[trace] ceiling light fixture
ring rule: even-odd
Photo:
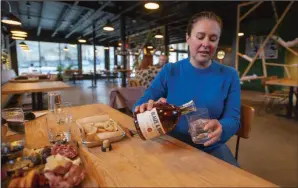
[[[24,42],[20,42],[19,45],[21,47],[26,47],[28,45]]]
[[[14,33],[16,34],[12,34],[12,36],[19,37],[27,37],[27,34]]]
[[[244,33],[243,32],[239,32],[238,35],[239,36],[244,36]]]
[[[218,51],[217,56],[217,58],[221,60],[224,59],[225,55],[225,52],[223,50],[219,50],[221,51]]]
[[[148,2],[147,3],[146,2],[144,6],[146,9],[153,10],[158,9],[159,8],[159,4],[155,2]]]
[[[148,43],[147,46],[148,49],[153,49],[154,48],[152,44],[150,43]]]
[[[87,41],[84,39],[78,39],[78,42],[82,43],[86,43]]]
[[[17,40],[25,40],[25,38],[21,37],[12,36],[12,39]]]
[[[66,51],[68,51],[68,49],[66,45],[63,50]]]
[[[6,24],[13,25],[22,25],[22,24],[19,18],[16,17],[11,11],[11,6],[9,2],[7,0],[6,2],[8,3],[9,7],[9,12],[3,15],[1,19],[1,22]]]
[[[159,29],[155,35],[155,39],[156,38],[160,39],[163,38],[163,35]]]
[[[76,44],[69,44],[69,46],[74,47],[76,47]]]
[[[170,52],[172,52],[176,50],[171,46],[169,49]]]
[[[104,47],[105,50],[109,50],[109,47]]]
[[[108,20],[106,24],[103,28],[103,30],[108,31],[114,31],[114,28],[109,20]]]
[[[122,46],[122,43],[120,42],[118,42],[118,46]]]
[[[23,31],[19,29],[12,29],[11,32],[13,34],[20,34],[27,35],[27,32]]]

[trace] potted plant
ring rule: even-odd
[[[63,81],[62,73],[63,71],[63,65],[58,65],[57,68],[58,73],[57,76],[57,81]]]

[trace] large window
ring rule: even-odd
[[[78,68],[78,56],[77,45],[73,45],[63,44],[61,43],[59,48],[60,50],[60,62],[63,67],[69,69],[73,69],[77,70]]]
[[[94,60],[93,62],[94,57],[93,50],[93,46],[91,45],[82,45],[82,69],[83,73],[92,73],[93,71],[93,66]]]
[[[20,47],[19,43],[23,41],[16,40],[16,45],[18,64],[18,69],[19,75],[27,73],[34,72],[38,73],[40,70],[40,64],[39,47],[39,43],[34,41],[24,41],[28,47],[29,50],[24,50]]]
[[[188,58],[188,54],[186,53],[179,52],[178,55],[178,61]]]
[[[41,42],[40,43],[40,55],[41,71],[42,73],[46,73],[50,72],[53,73],[57,73],[57,66],[60,65],[60,56],[59,47],[59,43]]]
[[[176,63],[177,61],[177,52],[170,52],[169,55],[169,63]]]
[[[101,70],[105,70],[105,50],[103,46],[96,46],[96,68],[98,73]]]
[[[69,68],[74,69],[78,69],[78,58],[77,45],[71,45],[60,43],[45,42],[31,41],[24,41],[30,50],[23,50],[18,44],[23,41],[17,41],[17,48],[18,68],[19,74],[30,73],[34,72],[37,73],[41,73],[45,74],[49,73],[53,74],[57,73],[57,68],[60,64],[64,69]],[[64,48],[67,47],[67,49]]]

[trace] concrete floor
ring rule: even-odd
[[[264,112],[260,114],[256,113],[253,123],[250,138],[240,140],[239,158],[238,160],[242,168],[247,171],[276,184],[283,187],[298,187],[298,151],[297,147],[298,141],[298,121],[288,119]],[[97,84],[97,88],[88,88],[92,85],[90,80],[87,80],[78,82],[72,90],[64,91],[62,93],[62,97],[64,101],[72,102],[74,106],[77,105],[99,103],[109,104],[109,93],[111,89],[120,86],[120,81],[115,83],[104,80],[98,80]],[[262,99],[260,96],[263,93],[244,91],[242,91],[242,97],[243,103],[253,106],[257,112],[259,111]],[[235,152],[236,137],[232,137],[227,143],[233,153]]]

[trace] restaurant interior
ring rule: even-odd
[[[298,2],[294,0],[288,1],[78,1],[32,1],[10,0],[1,2],[1,167],[1,186],[20,187],[24,186],[35,187],[32,178],[39,175],[39,186],[45,176],[51,187],[57,186],[51,175],[55,159],[54,151],[61,151],[52,147],[50,155],[43,164],[47,170],[41,170],[34,160],[28,170],[26,155],[42,147],[43,157],[51,142],[51,123],[68,128],[80,160],[79,169],[73,159],[71,169],[76,169],[78,182],[70,182],[63,173],[64,182],[71,187],[80,184],[84,187],[233,187],[238,186],[253,187],[298,187],[298,23]],[[142,96],[160,70],[160,57],[165,57],[168,63],[174,63],[190,57],[190,50],[185,38],[188,22],[193,15],[202,11],[213,11],[223,20],[223,26],[218,47],[213,59],[236,70],[240,78],[241,96],[241,129],[226,143],[240,165],[239,169],[167,135],[152,140],[142,141],[135,132],[133,106]],[[111,139],[87,140],[91,137],[84,124],[91,124],[91,119],[109,123],[97,126],[114,126],[115,136]],[[9,116],[22,115],[21,131],[13,123],[9,124]],[[21,172],[10,166],[18,162],[25,166]],[[14,145],[20,145],[19,151],[8,150]],[[67,119],[58,119],[66,114]],[[120,129],[124,134],[117,135]],[[99,128],[94,131],[98,134]]]

